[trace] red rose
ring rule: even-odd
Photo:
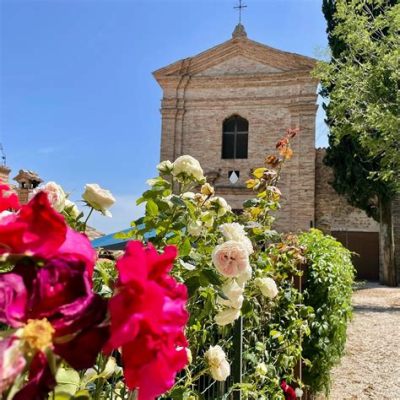
[[[41,400],[46,398],[48,393],[56,386],[56,381],[50,369],[46,355],[42,352],[37,352],[30,365],[29,376],[28,383],[18,392],[14,395],[13,400]]]
[[[92,292],[90,281],[84,264],[64,259],[54,259],[39,267],[31,261],[19,263],[11,273],[0,274],[0,287],[9,287],[8,292],[15,291],[4,302],[0,297],[0,306],[4,311],[0,316],[0,322],[6,323],[15,327],[21,326],[29,320],[40,320],[45,318],[55,330],[53,337],[53,350],[76,369],[89,368],[94,364],[97,355],[101,350],[108,337],[108,327],[105,322],[107,310],[106,300]],[[20,282],[22,277],[23,285],[14,286],[14,282]],[[5,288],[3,292],[7,292]]]
[[[104,349],[108,353],[115,349],[122,348],[123,367],[127,386],[132,390],[139,388],[139,400],[151,400],[165,392],[173,386],[176,373],[187,365],[187,356],[186,351],[187,343],[183,330],[189,316],[184,306],[187,300],[187,291],[184,285],[178,283],[168,274],[172,267],[177,253],[176,248],[172,246],[166,247],[163,254],[159,254],[152,246],[145,247],[139,242],[133,241],[128,243],[125,254],[116,264],[119,274],[119,278],[114,297],[109,300],[109,309],[111,320],[111,336]]]
[[[18,213],[7,216],[0,220],[0,254],[7,254],[15,257],[28,256],[32,256],[43,259],[49,259],[56,256],[66,256],[70,259],[84,261],[90,276],[93,271],[96,255],[87,237],[84,235],[74,231],[68,227],[62,215],[55,210],[48,201],[47,194],[43,192],[39,192],[27,205],[22,206]]]
[[[295,391],[292,387],[287,384],[285,380],[282,380],[281,385],[280,385],[282,390],[283,390],[285,398],[285,400],[296,400],[296,395]]]
[[[9,185],[0,183],[0,212],[2,212],[8,210],[17,210],[21,207],[20,206],[19,200],[17,194],[11,190],[10,186]]]

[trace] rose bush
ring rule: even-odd
[[[0,205],[4,205],[0,219],[0,265],[0,321],[6,325],[0,344],[0,388],[9,399],[44,399],[51,390],[62,399],[156,399],[193,400],[225,395],[240,390],[243,399],[290,399],[302,396],[304,384],[295,373],[296,366],[303,361],[310,369],[329,356],[321,350],[315,357],[304,358],[303,342],[312,350],[315,343],[315,328],[326,315],[315,315],[313,308],[338,312],[338,304],[328,297],[326,307],[315,302],[311,292],[304,296],[297,288],[307,264],[318,272],[318,251],[313,251],[315,243],[293,235],[282,235],[273,230],[273,212],[279,209],[280,191],[277,186],[283,165],[292,158],[291,141],[297,134],[297,130],[289,130],[277,144],[278,155],[267,156],[263,167],[253,169],[246,186],[254,192],[253,198],[245,202],[242,215],[235,215],[228,204],[207,181],[198,160],[186,155],[174,161],[163,161],[157,167],[161,175],[148,181],[150,188],[137,200],[146,206],[144,216],[133,222],[131,231],[118,236],[130,239],[123,254],[97,257],[84,233],[91,213],[96,210],[106,215],[114,200],[112,195],[95,184],[87,185],[83,197],[90,210],[85,220],[73,202],[65,197],[63,209],[51,196],[62,191],[39,190],[29,203],[21,207],[13,200],[1,200]],[[237,328],[242,327],[242,348],[243,378],[241,383],[232,381],[231,368],[238,351]],[[344,332],[335,328],[335,319],[331,319],[332,331],[338,336]],[[336,295],[352,280],[348,275]],[[308,383],[312,389],[320,383],[311,379]],[[9,189],[0,187],[0,191],[10,198]]]
[[[272,230],[273,217],[270,212],[279,209],[280,190],[276,187],[283,163],[290,159],[290,138],[288,132],[282,148],[283,155],[274,160],[274,167],[267,163],[265,167],[254,169],[253,178],[248,183],[249,188],[254,190],[255,197],[246,203],[243,214],[238,216],[231,212],[231,208],[224,198],[215,195],[215,190],[210,184],[188,172],[192,168],[185,165],[185,174],[174,172],[174,166],[180,163],[166,161],[159,164],[160,176],[148,181],[150,187],[137,202],[145,204],[145,215],[132,223],[132,231],[118,236],[151,242],[154,247],[161,249],[170,244],[178,246],[179,258],[172,271],[177,280],[185,283],[189,293],[188,308],[190,316],[186,332],[193,359],[192,363],[180,374],[175,385],[165,398],[184,399],[189,398],[194,399],[210,396],[215,384],[212,380],[228,381],[230,369],[224,368],[222,373],[217,375],[211,367],[208,350],[218,346],[225,353],[224,360],[230,365],[235,353],[232,338],[235,322],[243,316],[245,373],[242,385],[225,385],[226,392],[241,390],[243,398],[269,398],[284,399],[284,393],[280,385],[283,378],[293,387],[303,384],[295,379],[294,370],[301,357],[301,341],[303,336],[308,334],[312,308],[302,305],[303,299],[295,286],[294,278],[302,274],[300,267],[304,262],[301,248],[294,246],[279,247],[282,243],[282,237]],[[205,379],[210,389],[201,389]]]
[[[54,205],[53,193],[43,189],[36,192],[28,204],[21,207],[13,201],[7,203],[7,209],[19,209],[4,216],[0,222],[1,261],[0,290],[0,321],[3,327],[0,343],[0,386],[2,397],[15,400],[46,399],[51,391],[72,397],[78,389],[80,378],[76,370],[82,371],[95,366],[95,379],[82,380],[82,396],[98,398],[103,392],[98,380],[117,372],[117,367],[106,375],[105,371],[113,357],[107,359],[107,353],[119,354],[124,359],[123,378],[127,388],[139,392],[139,400],[150,400],[172,387],[176,373],[188,363],[188,351],[183,329],[187,319],[185,286],[176,282],[169,274],[177,250],[172,245],[160,256],[155,249],[136,242],[130,243],[125,256],[117,263],[118,279],[108,298],[94,292],[92,277],[97,255],[85,235],[72,229]],[[74,225],[86,228],[86,223],[80,223],[81,214],[75,213]],[[69,376],[74,377],[74,386],[57,381]],[[54,183],[45,187],[58,189]],[[3,186],[3,194],[11,189]],[[88,385],[91,380],[96,382],[96,386]],[[104,359],[104,373],[100,366]],[[132,357],[142,354],[136,361]]]

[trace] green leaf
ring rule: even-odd
[[[205,279],[206,279],[206,281],[214,285],[221,285],[222,282],[220,276],[214,271],[209,269],[205,269],[201,271],[201,277]]]
[[[157,205],[153,200],[149,199],[146,204],[146,213],[150,216],[157,216],[159,210]]]
[[[188,255],[189,255],[190,252],[192,247],[191,243],[189,239],[190,238],[186,238],[183,242],[179,247],[179,257],[184,257]]]
[[[80,382],[80,378],[78,372],[72,369],[59,368],[56,375],[57,386],[54,391],[62,393],[67,393],[71,395],[74,395],[78,389]]]

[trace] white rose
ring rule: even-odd
[[[218,326],[224,326],[232,323],[240,317],[240,309],[234,308],[229,308],[222,311],[215,315],[214,319]]]
[[[233,223],[225,223],[220,226],[220,230],[227,241],[228,240],[234,240],[240,242],[244,244],[247,250],[249,255],[254,252],[252,244],[245,231],[243,226],[240,224],[235,222]]]
[[[278,289],[276,284],[274,280],[272,278],[266,277],[268,278],[257,278],[255,281],[256,286],[260,287],[261,292],[264,296],[269,298],[272,299],[276,297],[278,293]]]
[[[180,259],[179,261],[182,266],[186,269],[190,271],[194,270],[196,267],[195,265],[191,264]]]
[[[205,358],[210,369],[210,373],[213,378],[218,381],[225,381],[230,374],[230,366],[226,358],[226,354],[219,345],[214,346],[210,346],[209,350],[205,354]]]
[[[157,166],[157,168],[159,172],[167,174],[172,172],[173,167],[173,163],[171,161],[167,160],[160,162]]]
[[[194,201],[195,197],[195,193],[193,192],[187,191],[189,192],[185,192],[182,194],[182,198],[187,199],[193,199]]]
[[[301,398],[303,395],[304,394],[302,389],[298,388],[297,389],[296,387],[295,392],[297,398]]]
[[[53,208],[59,212],[62,212],[64,209],[67,196],[61,186],[54,182],[50,181],[43,186],[35,190],[35,194],[42,191],[46,193],[48,197],[49,201]]]
[[[249,268],[249,263],[248,254],[246,249],[242,243],[234,241],[227,241],[215,247],[212,254],[212,260],[218,272],[224,276],[229,277],[237,277],[247,269]]]
[[[198,181],[202,181],[205,180],[203,170],[200,164],[196,159],[189,155],[184,155],[177,158],[173,164],[172,175],[176,177],[180,176],[182,174],[192,177]]]
[[[216,206],[217,210],[217,214],[220,218],[221,217],[227,213],[229,211],[231,211],[231,208],[224,198],[217,196],[210,200],[211,204],[217,205]]]
[[[103,215],[111,217],[110,211],[108,210],[116,201],[111,192],[107,190],[102,188],[97,184],[85,184],[85,190],[82,197],[87,203],[90,206],[94,209],[101,212]]]
[[[189,223],[189,224],[187,228],[189,234],[195,237],[197,237],[201,235],[203,229],[201,221],[196,221]]]
[[[268,369],[267,365],[263,362],[258,364],[255,369],[256,374],[260,376],[265,376],[267,374],[268,370]]]
[[[67,209],[69,213],[72,217],[76,219],[80,214],[80,212],[76,204],[70,200],[66,198],[65,203],[65,209]]]
[[[237,282],[240,287],[244,287],[247,282],[252,276],[252,270],[250,264],[247,269],[240,274],[236,279]]]
[[[244,299],[243,295],[244,289],[237,284],[235,280],[230,280],[222,286],[222,292],[228,299],[224,299],[218,296],[218,303],[232,308],[241,309]]]

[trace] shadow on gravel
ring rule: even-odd
[[[390,313],[395,313],[400,312],[400,307],[384,307],[365,305],[357,305],[353,306],[353,311],[366,312],[372,312],[381,313],[385,312]]]

